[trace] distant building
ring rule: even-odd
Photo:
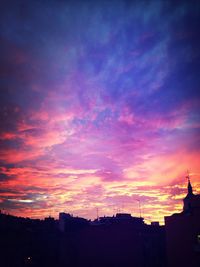
[[[65,230],[65,224],[66,220],[71,218],[71,215],[67,213],[61,212],[63,213],[59,213],[59,230],[62,232],[66,231]]]
[[[132,217],[131,214],[127,213],[117,213],[116,216],[104,216],[99,218],[98,221],[99,224],[125,224],[129,223],[130,224],[134,224],[143,225],[144,223],[144,219],[140,217],[141,218],[136,217]]]
[[[61,230],[65,229],[61,237],[60,256],[62,266],[78,266],[115,267],[165,267],[165,232],[163,226],[155,225],[153,226],[145,224],[143,218],[133,217],[127,213],[118,213],[114,216],[104,216],[99,218],[93,222],[90,222],[87,227],[80,227],[75,230],[76,223],[80,222],[79,218],[71,216],[72,215],[60,213]]]
[[[71,232],[79,230],[83,228],[84,227],[89,225],[89,221],[87,219],[78,217],[74,217],[73,215],[67,213],[61,212],[63,213],[59,213],[59,230],[62,232]]]
[[[183,200],[184,205],[181,213],[170,216],[165,217],[166,239],[167,256],[168,262],[168,267],[175,267],[179,266],[184,267],[188,266],[195,267],[200,267],[200,195],[194,195],[193,191],[189,176],[188,177],[188,192],[186,196]]]
[[[51,267],[63,267],[67,266],[74,267],[81,267],[85,266],[96,267],[165,267],[165,231],[164,226],[154,225],[148,225],[144,223],[143,218],[132,217],[131,214],[123,213],[118,213],[114,216],[110,217],[105,216],[98,219],[95,225],[88,220],[65,213],[59,213],[59,222],[50,216],[42,220],[17,217],[5,214],[0,214],[0,246],[1,266],[4,267],[46,266]],[[58,222],[60,227],[59,231],[57,227]]]

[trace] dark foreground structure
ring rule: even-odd
[[[59,220],[55,220],[50,217],[43,220],[35,220],[27,218],[21,218],[0,213],[0,267],[23,267],[27,266],[42,267],[176,267],[200,267],[200,195],[194,195],[191,184],[188,178],[188,193],[184,200],[184,205],[183,212],[171,216],[165,217],[165,226],[159,226],[158,222],[150,225],[144,223],[143,218],[133,217],[129,214],[123,213],[119,213],[111,217],[101,217],[93,221],[91,221],[64,213],[59,213]]]
[[[149,266],[156,267],[160,267],[165,266],[164,227],[157,225],[148,225],[144,224],[143,219],[133,217],[129,214],[116,214],[116,216],[110,217],[103,217],[95,221],[88,227],[80,226],[83,228],[76,231],[72,231],[69,220],[64,221],[66,222],[61,240],[61,247],[60,254],[61,266],[80,266],[103,267],[101,266],[110,267],[126,266],[145,267]],[[63,223],[61,221],[61,227],[63,227]],[[69,250],[73,253],[68,254]]]
[[[188,175],[188,193],[183,200],[184,204],[182,212],[171,216],[165,217],[166,239],[167,257],[168,263],[168,267],[174,267],[178,266],[185,267],[191,266],[192,267],[200,267],[200,195],[193,194],[193,190]]]
[[[43,220],[43,221],[24,218],[20,218],[4,214],[0,214],[0,267],[13,267],[36,266],[46,266],[52,267],[59,266],[57,264],[59,260],[59,240],[60,234],[56,226],[56,221],[52,220]]]
[[[34,220],[22,218],[18,218],[10,215],[0,214],[0,242],[1,252],[0,250],[1,267],[12,267],[35,266],[40,267],[45,266],[49,267],[53,266],[70,267],[132,267],[165,267],[165,235],[163,226],[155,225],[147,225],[143,222],[143,218],[139,218],[133,217],[129,214],[118,214],[112,217],[103,217],[92,222],[82,218],[74,217],[69,214],[61,213],[58,222],[52,218],[47,218],[44,220]]]

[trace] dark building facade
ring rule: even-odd
[[[83,224],[80,218],[74,218],[67,214],[62,213],[60,216],[60,228],[63,232],[60,245],[60,262],[61,266],[84,267],[82,266],[99,267],[165,267],[165,232],[163,226],[155,225],[148,225],[144,223],[143,218],[132,217],[130,214],[119,213],[114,216],[106,217],[108,216],[101,217],[97,220],[88,224]],[[76,222],[80,226],[73,230],[69,227],[72,222]]]
[[[77,217],[64,213],[60,213],[59,220],[55,220],[51,217],[40,220],[17,217],[5,214],[0,214],[0,267],[23,267],[27,266],[42,267],[46,266],[51,267],[131,267],[165,267],[165,228],[157,223],[150,225],[145,224],[143,218],[133,217],[129,214],[125,213],[119,213],[114,216],[107,216],[101,217],[94,221],[90,221],[83,218]]]
[[[170,216],[165,217],[166,241],[167,257],[168,263],[168,267],[175,267],[179,266],[184,267],[188,266],[193,267],[200,267],[200,195],[194,195],[193,191],[189,176],[188,177],[188,192],[186,196],[183,200],[184,205],[181,213]]]
[[[41,220],[25,218],[17,217],[5,214],[0,214],[0,267],[24,267],[28,266],[37,267],[42,267],[46,266],[51,267],[59,266],[59,250],[58,252],[59,244],[59,239],[60,237],[59,232],[57,229],[57,222],[52,219],[54,218],[49,218],[45,220]]]

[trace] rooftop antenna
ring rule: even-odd
[[[139,207],[139,211],[140,217],[141,219],[141,204],[139,199],[137,199]]]
[[[99,210],[97,206],[96,210],[97,216],[97,220],[99,220]]]
[[[121,206],[121,211],[122,213],[126,210],[124,208],[124,203],[122,203]]]
[[[115,206],[113,206],[113,215],[115,215],[116,211]]]

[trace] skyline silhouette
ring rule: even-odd
[[[18,217],[4,214],[0,212],[0,254],[2,267],[18,267],[31,266],[40,267],[44,266],[73,267],[162,267],[175,267],[180,266],[185,267],[189,266],[194,267],[198,267],[200,262],[200,195],[195,195],[188,175],[188,191],[183,200],[183,205],[182,212],[173,214],[165,217],[165,226],[160,226],[158,222],[153,222],[149,225],[145,223],[143,217],[134,217],[126,213],[117,213],[116,215],[100,217],[93,221],[71,215],[63,212],[59,214],[59,220],[49,217],[43,220]]]

